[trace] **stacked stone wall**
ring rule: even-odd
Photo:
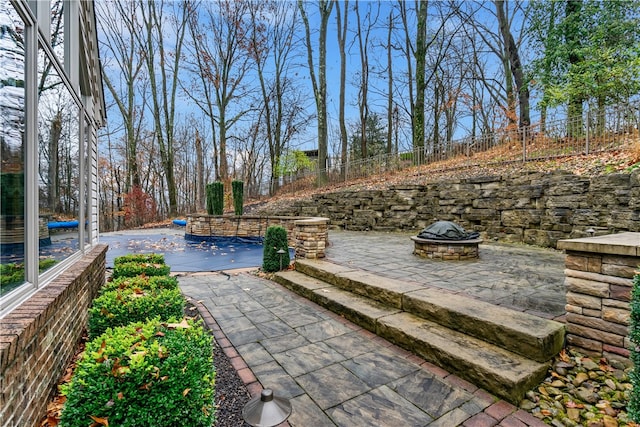
[[[587,236],[586,230],[592,228],[598,235],[624,231],[640,231],[640,172],[612,174],[589,178],[562,171],[552,173],[526,172],[511,176],[487,176],[425,183],[421,185],[398,185],[378,190],[346,190],[320,194],[288,204],[278,203],[278,215],[329,217],[331,227],[357,231],[373,230],[386,231],[418,231],[438,220],[454,221],[466,229],[479,231],[484,239],[494,239],[507,242],[520,242],[554,248],[558,240]],[[266,209],[261,214],[273,214]]]
[[[10,313],[0,321],[0,423],[3,427],[16,426],[35,426],[46,413],[48,401],[73,354],[86,325],[88,309],[98,290],[104,283],[106,245],[98,245],[42,289]]]
[[[628,358],[631,344],[628,337],[630,321],[630,303],[634,277],[640,264],[640,255],[637,250],[640,245],[640,233],[622,233],[613,235],[560,241],[557,246],[566,251],[565,261],[566,309],[566,337],[568,345],[579,349],[585,353],[612,358],[619,357]]]

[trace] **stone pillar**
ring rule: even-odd
[[[628,330],[630,318],[630,299],[634,276],[640,264],[640,232],[627,232],[617,234],[558,241],[557,248],[566,250],[565,265],[565,280],[567,300],[566,310],[567,340],[568,345],[591,355],[618,358],[628,358],[630,345]]]
[[[316,217],[316,218],[297,220],[294,222],[295,228],[295,237],[296,241],[295,248],[295,258],[317,259],[325,257],[325,251],[327,244],[328,228],[329,218]]]

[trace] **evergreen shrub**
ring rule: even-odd
[[[224,187],[223,182],[219,181],[215,181],[212,185],[212,196],[213,198],[212,203],[213,211],[212,215],[222,215],[224,211]]]
[[[129,288],[144,290],[158,289],[169,290],[173,290],[178,288],[178,282],[177,278],[169,276],[137,276],[133,277],[120,277],[105,284],[100,290],[101,293]]]
[[[244,194],[243,181],[238,180],[234,180],[232,183],[232,188],[234,208],[234,212],[236,216],[241,216],[243,213]]]
[[[114,266],[126,263],[134,262],[139,263],[165,264],[164,254],[158,254],[152,253],[150,254],[129,254],[117,257],[114,260]]]
[[[170,290],[162,289],[144,289],[129,287],[121,289],[105,292],[93,301],[92,305],[89,309],[88,322],[88,332],[90,339],[105,332],[108,328],[112,328],[157,317],[164,320],[174,317],[182,317],[186,301],[178,288]]]
[[[288,267],[290,263],[290,258],[288,248],[287,230],[281,226],[269,226],[266,231],[263,248],[263,262],[262,269],[266,272],[275,272],[280,270],[280,265],[284,268]],[[281,249],[285,252],[281,255],[276,252]]]
[[[111,276],[115,279],[122,277],[133,277],[141,275],[152,276],[167,276],[170,272],[170,266],[163,264],[158,264],[142,262],[143,263],[135,262],[125,262],[120,264],[114,264],[113,275]]]
[[[158,318],[109,330],[104,334],[88,342],[83,357],[79,362],[71,382],[60,387],[67,399],[62,412],[60,426],[69,427],[85,427],[91,425],[106,425],[124,427],[149,427],[172,426],[212,427],[215,417],[214,392],[215,372],[212,355],[212,338],[198,322],[174,320],[163,324]]]

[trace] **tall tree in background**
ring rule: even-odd
[[[417,29],[414,56],[415,56],[415,64],[416,88],[414,112],[412,117],[413,131],[413,144],[414,148],[420,148],[424,146],[425,140],[425,94],[427,86],[426,78],[427,41],[427,24],[428,0],[418,0],[417,21]]]
[[[360,16],[360,2],[356,2],[354,7],[357,25],[356,30],[356,37],[360,59],[360,70],[359,74],[358,95],[359,118],[360,122],[361,130],[360,134],[361,138],[361,147],[360,152],[364,159],[368,157],[367,150],[367,134],[366,130],[369,114],[369,90],[370,84],[369,80],[370,76],[369,55],[369,47],[371,44],[371,32],[377,22],[381,4],[377,3],[377,9],[373,10],[372,3],[366,2],[366,10],[364,18]]]
[[[305,104],[295,83],[289,74],[296,50],[299,46],[296,42],[295,35],[299,17],[297,6],[291,3],[272,0],[260,3],[254,3],[250,9],[251,27],[249,34],[248,52],[254,63],[260,88],[260,122],[265,131],[259,134],[268,142],[270,169],[270,193],[277,191],[279,184],[278,180],[281,162],[288,145],[293,137],[306,127],[309,118],[304,109]]]
[[[205,98],[196,102],[210,119],[212,127],[217,134],[218,159],[217,178],[223,181],[229,180],[228,145],[232,128],[252,107],[249,103],[233,102],[247,96],[244,79],[250,67],[248,31],[249,23],[244,19],[252,2],[240,0],[231,2],[223,1],[208,1],[201,3],[198,9],[199,16],[190,20],[190,26],[193,37],[196,58],[198,77],[203,86],[197,91],[204,94]]]
[[[344,19],[341,12],[340,2],[335,1],[336,13],[337,31],[340,60],[340,82],[339,105],[339,123],[341,147],[341,174],[342,180],[346,178],[347,151],[348,149],[347,131],[345,117],[346,80],[346,71],[347,67],[345,46],[348,27],[349,5],[349,0],[344,0]]]
[[[518,47],[511,31],[509,18],[505,9],[505,4],[504,0],[494,0],[499,27],[504,47],[505,58],[508,62],[511,73],[515,82],[515,90],[517,94],[519,105],[519,128],[528,127],[531,123],[530,117],[529,96],[530,96],[527,82],[524,73],[523,65],[521,61]]]
[[[184,3],[175,6],[170,18],[164,17],[165,5],[163,1],[158,2],[151,0],[147,0],[140,9],[140,14],[144,24],[145,31],[139,35],[140,41],[140,48],[145,50],[147,70],[149,75],[151,98],[151,109],[154,119],[155,138],[158,144],[162,166],[165,177],[168,200],[168,212],[170,217],[177,215],[177,201],[176,182],[174,172],[174,147],[176,111],[176,97],[184,37],[187,31],[187,24],[189,17],[189,10]],[[165,43],[165,36],[170,33],[167,28],[170,24],[174,38]]]
[[[103,73],[103,80],[111,96],[122,119],[124,131],[123,139],[125,144],[126,170],[125,192],[129,192],[132,187],[141,187],[140,169],[138,162],[138,142],[140,138],[144,121],[144,110],[136,97],[144,97],[145,82],[145,58],[135,39],[134,35],[143,32],[143,27],[137,19],[139,3],[130,1],[109,3],[107,12],[105,3],[97,3],[97,10],[100,22],[104,30],[100,39],[102,49],[107,51],[109,55],[103,55],[109,59],[104,65],[118,70],[118,82],[112,82],[112,73]]]
[[[317,112],[318,134],[318,184],[322,185],[327,182],[328,133],[327,112],[327,90],[326,67],[326,44],[328,20],[334,3],[330,0],[318,0],[318,8],[320,15],[320,22],[318,44],[318,73],[316,78],[314,59],[314,46],[311,39],[311,31],[308,17],[305,8],[305,4],[302,0],[298,0],[298,6],[303,20],[305,31],[305,39],[307,51],[307,59],[310,76],[312,83]]]

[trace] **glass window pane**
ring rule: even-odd
[[[25,193],[24,188],[24,159],[23,140],[25,120],[25,91],[24,87],[25,71],[24,38],[24,24],[10,2],[6,0],[0,0],[0,170],[0,297],[24,283],[24,241],[25,237],[24,220]]]
[[[50,0],[51,14],[51,47],[61,63],[64,63],[64,12],[63,8],[64,4],[63,0]]]
[[[80,207],[80,177],[79,156],[80,152],[79,127],[79,108],[68,89],[63,83],[49,57],[40,48],[38,60],[39,83],[38,94],[39,192],[39,213],[41,229],[46,228],[49,236],[40,239],[40,255],[41,271],[52,266],[56,262],[64,259],[79,250],[79,238],[78,215]]]

